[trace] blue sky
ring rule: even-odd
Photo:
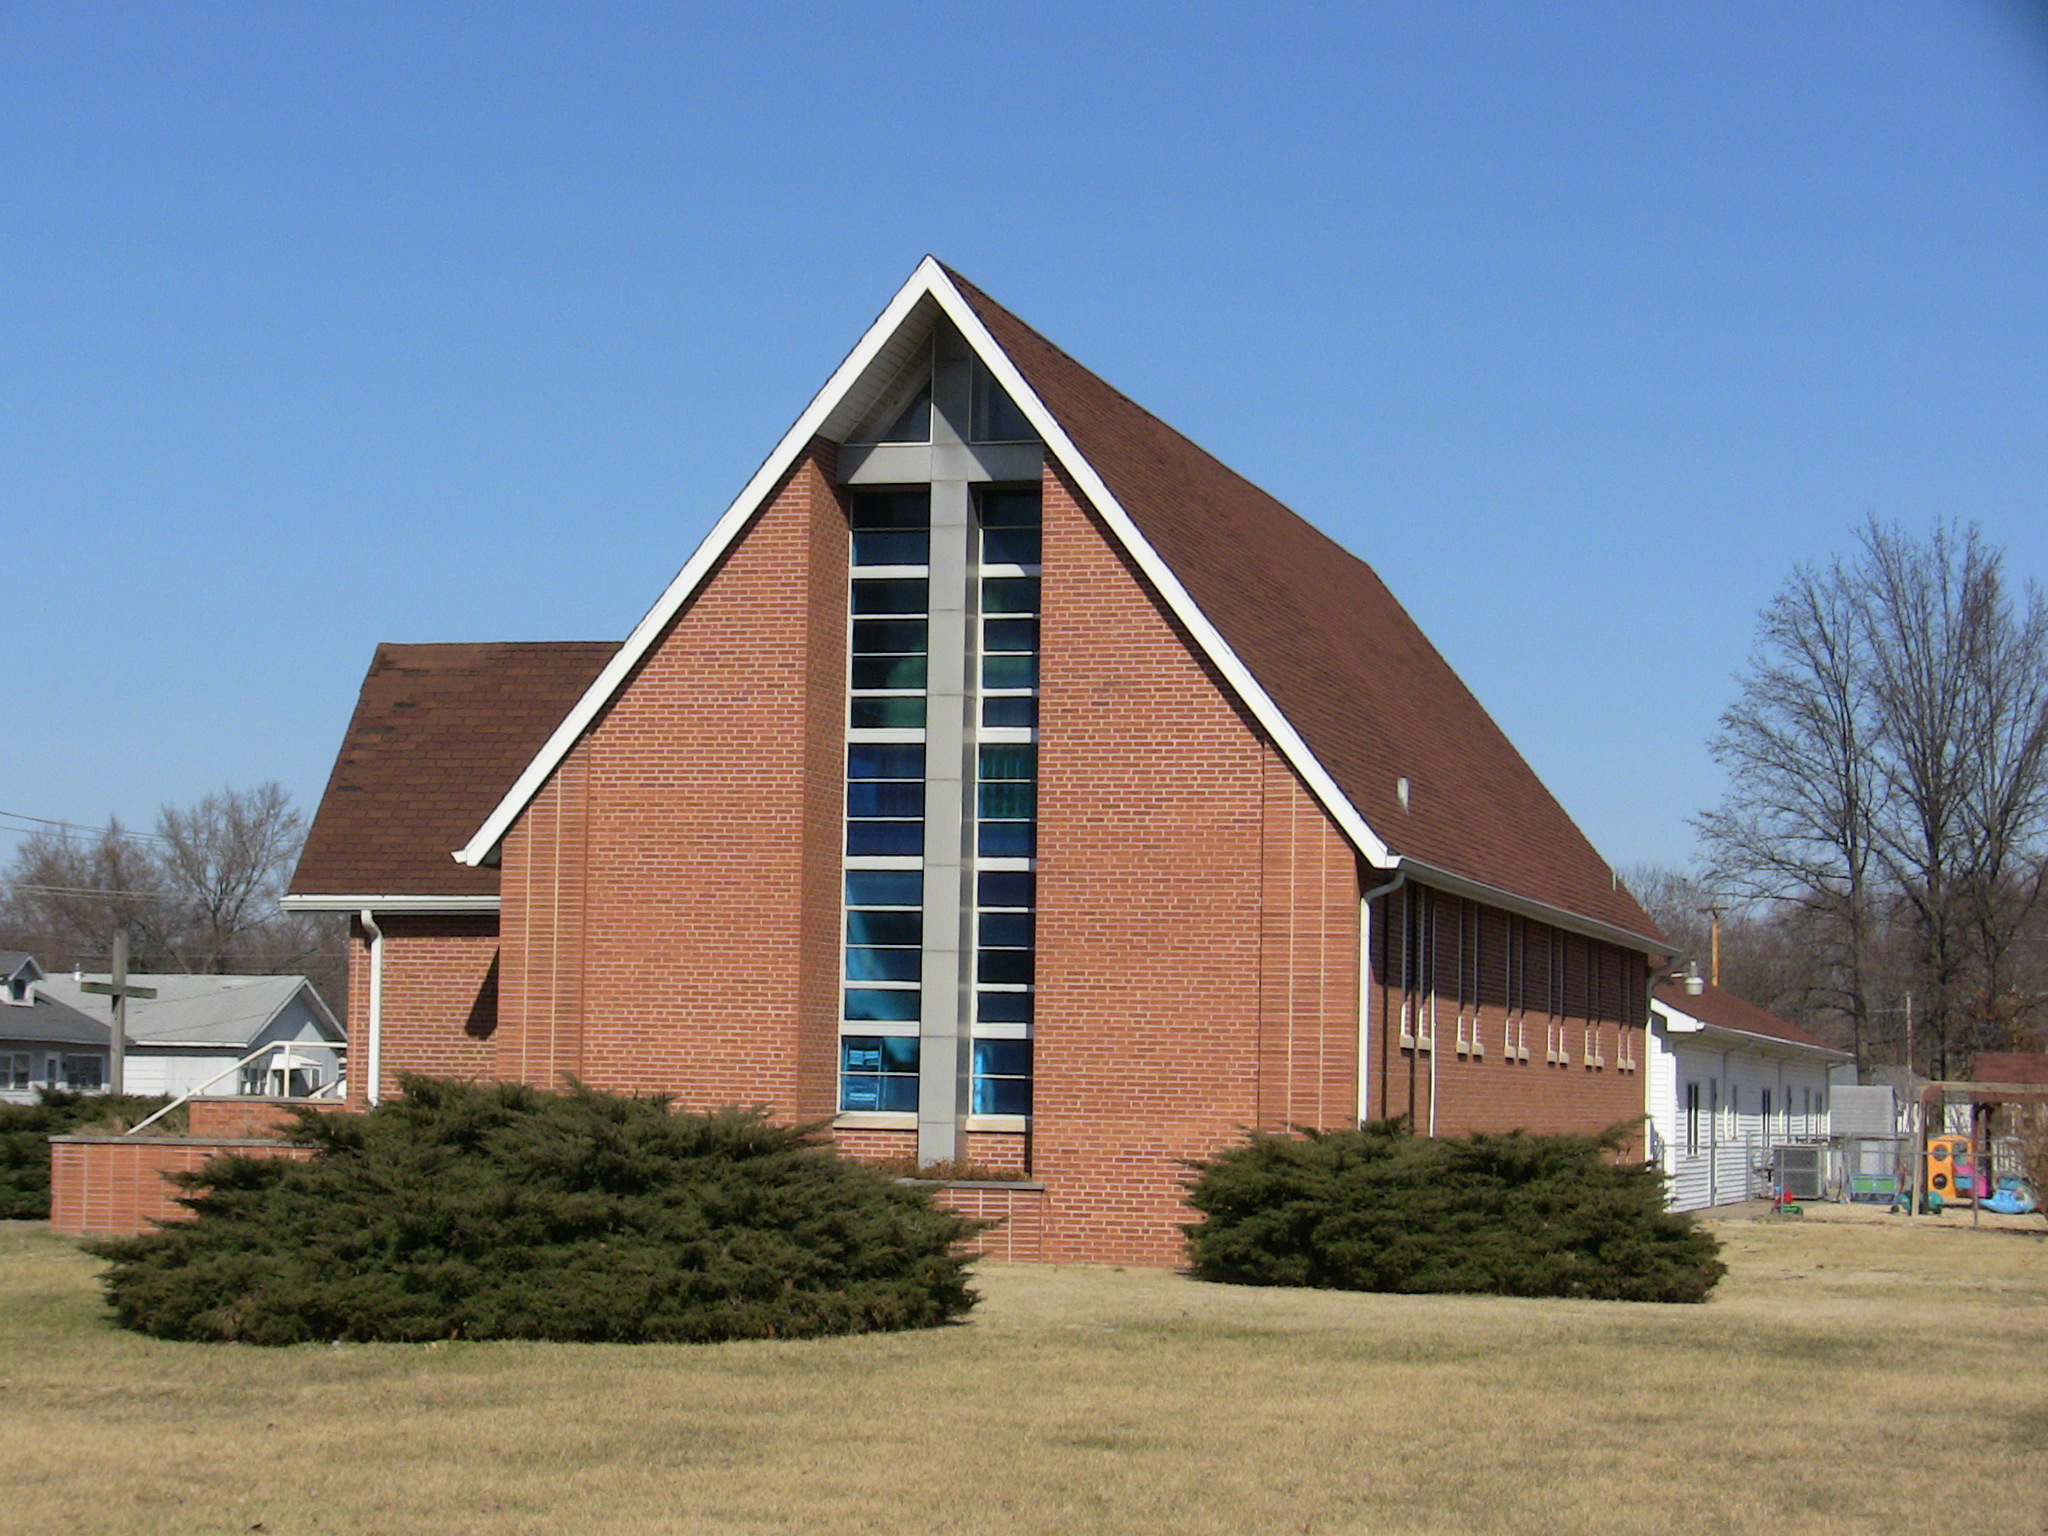
[[[1862,519],[1976,518],[2020,577],[2048,578],[2048,30],[2038,7],[1981,0],[1691,4],[1005,5],[0,4],[0,523],[13,568],[0,611],[12,720],[0,739],[0,811],[92,824],[273,776],[314,804],[375,642],[622,637],[923,253],[939,254],[1068,350],[1372,562],[1611,861],[1688,862],[1691,816],[1722,792],[1704,745],[1743,665],[1755,612],[1795,562],[1826,560]]]

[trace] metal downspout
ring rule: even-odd
[[[374,1108],[380,1101],[383,968],[383,934],[370,908],[365,907],[359,911],[359,920],[370,940],[370,969],[368,989],[368,1012],[364,1069],[365,1075],[365,1104]]]

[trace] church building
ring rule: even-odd
[[[352,914],[350,1095],[360,1105],[393,1093],[401,1070],[669,1095],[690,1108],[757,1103],[790,1120],[827,1122],[843,1154],[953,1174],[952,1204],[1004,1218],[990,1251],[1029,1260],[1170,1265],[1180,1261],[1185,1165],[1259,1128],[1340,1127],[1400,1114],[1425,1136],[1480,1129],[1591,1130],[1641,1118],[1647,989],[1671,958],[1668,943],[1368,566],[1069,357],[955,272],[924,260],[624,642],[389,645],[377,649],[287,903]],[[1625,721],[1586,722],[1620,741]]]

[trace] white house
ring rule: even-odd
[[[327,1087],[340,1077],[346,1039],[342,1027],[305,977],[289,975],[257,976],[130,974],[132,984],[155,989],[157,996],[128,1003],[124,1086],[130,1094],[179,1096],[185,1093],[306,1095]],[[96,1022],[104,1048],[111,1026],[111,999],[83,991],[83,983],[107,977],[78,975],[45,979],[38,985],[52,999]],[[273,1046],[289,1046],[245,1065],[237,1065],[256,1051]]]
[[[42,1087],[98,1092],[105,1084],[109,1041],[109,1026],[49,996],[44,972],[33,956],[20,951],[0,951],[0,1103],[34,1103]]]
[[[1850,1054],[1718,987],[1707,984],[1696,996],[1679,985],[1659,987],[1652,1004],[1647,1081],[1653,1155],[1670,1179],[1672,1208],[1688,1210],[1740,1202],[1768,1195],[1767,1169],[1777,1146],[1823,1142],[1830,1135],[1828,1070]]]

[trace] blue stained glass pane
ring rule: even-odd
[[[973,1083],[972,1112],[978,1115],[1029,1115],[1031,1111],[1031,1081],[1027,1078],[976,1078]]]
[[[856,655],[881,654],[922,654],[928,650],[928,621],[924,619],[860,619],[852,622],[852,653]]]
[[[929,582],[923,578],[866,578],[852,581],[851,612],[857,615],[890,614],[910,614],[921,615],[927,612]]]
[[[993,654],[982,657],[982,685],[989,689],[1032,688],[1037,686],[1038,664],[1036,654]]]
[[[1035,824],[1027,820],[979,823],[978,850],[980,856],[994,858],[1018,858],[1029,857],[1033,854],[1035,839]]]
[[[930,521],[929,491],[925,490],[894,490],[890,491],[858,491],[852,496],[848,516],[849,524],[856,529],[891,528],[928,528]]]
[[[985,619],[983,627],[983,650],[990,653],[1029,653],[1038,650],[1037,620],[1023,618]]]
[[[921,906],[923,877],[920,871],[894,870],[851,870],[846,872],[846,901],[849,906]]]
[[[908,531],[856,530],[852,536],[852,564],[857,567],[892,566],[920,566],[929,564],[929,533],[922,531]]]
[[[899,696],[867,697],[855,696],[850,700],[849,724],[852,729],[922,729],[926,723],[926,700],[921,696]]]
[[[1035,488],[984,490],[980,497],[980,517],[985,528],[1001,526],[1018,527],[1037,527],[1042,519],[1041,492]]]
[[[855,743],[848,746],[848,778],[853,779],[915,780],[924,778],[925,749],[922,743]]]
[[[913,857],[923,853],[924,827],[923,821],[901,821],[848,821],[847,826],[846,851],[849,856],[864,857]]]
[[[850,982],[875,981],[918,981],[921,975],[922,953],[918,949],[896,948],[848,947],[845,953],[845,979]],[[1012,980],[1008,976],[994,979]],[[1005,954],[1022,952],[1000,951]]]
[[[1033,873],[1022,871],[984,871],[977,875],[977,905],[984,908],[1030,908],[1034,905],[1035,879]]]
[[[1021,782],[983,782],[978,790],[979,814],[984,819],[1022,820],[1031,818],[1035,812],[1035,784],[1029,781]]]
[[[849,944],[869,946],[906,946],[914,948],[922,942],[922,913],[918,911],[866,911],[855,909],[847,912],[847,935]]]
[[[999,949],[984,949],[977,952],[977,981],[996,984],[1030,984],[1033,980],[1033,952],[1029,950]]]
[[[920,780],[853,780],[848,784],[847,815],[857,818],[914,818],[923,816],[925,802],[925,784]]]
[[[1039,565],[1041,560],[1041,540],[1039,530],[1034,528],[984,528],[982,558],[984,564]]]
[[[885,1112],[914,1113],[918,1106],[918,1083],[916,1077],[889,1076],[882,1080],[882,1107]]]
[[[985,913],[979,917],[980,944],[986,947],[1029,948],[1033,942],[1033,917],[1028,913]],[[877,940],[870,940],[866,942],[882,942]]]
[[[844,994],[844,1019],[855,1022],[916,1022],[920,1017],[920,990],[914,989],[847,988]]]
[[[848,1073],[841,1078],[840,1110],[855,1112],[874,1112],[881,1110],[881,1092],[884,1079],[878,1076],[859,1076]]]
[[[978,1076],[1027,1077],[1032,1072],[1032,1041],[1018,1039],[984,1039],[973,1043],[973,1072]]]
[[[977,1021],[987,1023],[1031,1023],[1033,1016],[1033,993],[984,990],[977,994]]]
[[[982,724],[988,727],[1035,727],[1038,722],[1038,701],[1031,697],[996,697],[983,699]]]
[[[902,412],[879,440],[892,443],[921,443],[930,441],[931,386],[927,383]]]
[[[851,662],[851,687],[857,690],[878,689],[921,689],[927,687],[927,656],[921,655],[854,657]]]
[[[993,577],[985,579],[982,586],[982,612],[986,614],[1003,613],[1034,614],[1038,611],[1040,591],[1039,577]]]
[[[1029,781],[1035,778],[1036,748],[1028,744],[996,744],[982,746],[979,750],[979,777],[985,781]]]

